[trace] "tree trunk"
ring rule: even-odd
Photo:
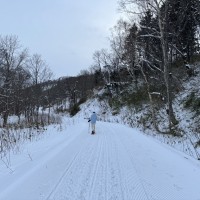
[[[7,125],[8,116],[8,112],[6,110],[3,114],[3,127],[5,128]]]
[[[171,92],[169,78],[169,68],[168,55],[166,42],[164,33],[164,29],[163,25],[165,22],[161,19],[161,15],[159,10],[158,12],[158,16],[160,32],[161,42],[162,50],[163,54],[163,58],[164,74],[164,79],[166,88],[167,96],[168,112],[169,130],[171,133],[172,129],[172,125],[177,123],[177,121],[174,115],[172,104]]]
[[[156,120],[156,116],[153,102],[152,96],[150,92],[150,88],[146,75],[143,70],[143,66],[140,67],[140,68],[145,81],[145,82],[147,89],[148,94],[150,102],[151,111],[152,115],[152,119],[154,128],[159,132],[160,132],[159,128],[158,128]]]
[[[39,128],[39,106],[37,106],[36,111],[36,126],[38,130]]]
[[[51,108],[49,104],[48,115],[48,124],[50,124],[50,108]]]

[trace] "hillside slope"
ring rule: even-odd
[[[120,106],[119,105],[117,109],[109,103],[110,100],[105,97],[105,88],[99,91],[95,91],[93,97],[86,102],[80,106],[81,111],[75,116],[81,118],[88,117],[93,111],[97,112],[99,119],[103,121],[124,124],[134,128],[138,128],[146,134],[150,135],[155,138],[197,159],[200,159],[200,126],[199,124],[200,118],[200,62],[193,65],[194,72],[195,70],[195,75],[190,77],[182,77],[182,79],[177,81],[181,82],[181,89],[175,96],[173,103],[174,112],[178,123],[175,127],[176,136],[172,135],[158,133],[154,128],[152,123],[152,119],[150,109],[148,104],[143,104],[139,107],[133,104],[131,105],[127,105],[122,102]],[[157,111],[156,116],[158,125],[161,132],[166,132],[168,124],[168,117],[166,113],[166,107],[160,107]],[[120,95],[118,98],[121,99]]]

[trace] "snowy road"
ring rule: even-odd
[[[43,153],[38,152],[33,155],[33,161],[30,163],[23,163],[15,169],[14,173],[6,175],[0,174],[0,199],[3,200],[96,200],[200,200],[200,191],[199,187],[200,179],[200,167],[198,161],[188,158],[183,154],[178,152],[143,135],[134,130],[121,125],[98,122],[96,135],[92,135],[88,134],[88,128],[86,123],[77,125],[73,130],[73,134],[61,139],[52,141],[46,141],[47,146],[43,145]]]

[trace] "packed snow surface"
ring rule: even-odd
[[[87,120],[69,126],[61,132],[57,132],[55,128],[49,128],[46,134],[40,140],[24,145],[22,150],[16,154],[10,154],[10,166],[8,169],[1,160],[0,162],[0,199],[3,200],[200,200],[200,163],[192,158],[153,139],[142,134],[137,130],[113,123],[97,122],[96,134],[91,136]]]

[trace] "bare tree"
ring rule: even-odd
[[[43,91],[42,84],[40,83],[47,81],[51,79],[52,75],[52,73],[48,67],[46,63],[39,54],[34,54],[28,61],[28,66],[31,77],[32,83],[32,88],[34,96],[33,97],[33,106],[35,106],[31,109],[35,110],[36,114],[36,125],[38,129],[39,127],[39,109],[41,105],[43,95]]]
[[[169,130],[171,133],[172,129],[172,125],[176,124],[177,122],[174,115],[172,104],[172,100],[171,93],[172,93],[171,89],[170,80],[169,64],[168,49],[169,51],[168,44],[168,34],[167,30],[168,26],[167,21],[168,3],[165,7],[165,10],[161,12],[162,7],[165,2],[165,0],[121,0],[121,8],[127,12],[129,10],[129,6],[135,4],[142,10],[141,15],[147,11],[147,10],[151,10],[151,11],[155,17],[156,15],[157,22],[159,29],[155,30],[154,34],[145,35],[142,37],[147,37],[151,38],[151,37],[155,38],[155,37],[159,39],[160,41],[162,52],[162,64],[164,75],[164,80],[166,88],[167,100],[167,109],[169,125]]]
[[[52,78],[52,73],[48,67],[46,63],[42,58],[42,56],[38,54],[34,54],[28,61],[28,66],[31,76],[33,86],[34,85],[38,85],[40,83],[50,80],[51,76]]]
[[[95,52],[93,55],[93,59],[94,63],[92,68],[96,71],[101,71],[103,78],[104,82],[107,84],[109,82],[109,78],[107,77],[106,77],[105,73],[104,66],[108,66],[108,62],[109,62],[106,55],[106,50],[104,49],[100,49],[102,50],[96,51]]]
[[[1,84],[0,87],[0,106],[3,118],[3,126],[6,126],[8,117],[13,108],[14,102],[14,86],[17,84],[15,79],[17,71],[18,71],[24,67],[28,56],[27,49],[22,49],[20,45],[17,37],[12,35],[10,36],[0,37],[0,76],[1,74],[0,79]]]

